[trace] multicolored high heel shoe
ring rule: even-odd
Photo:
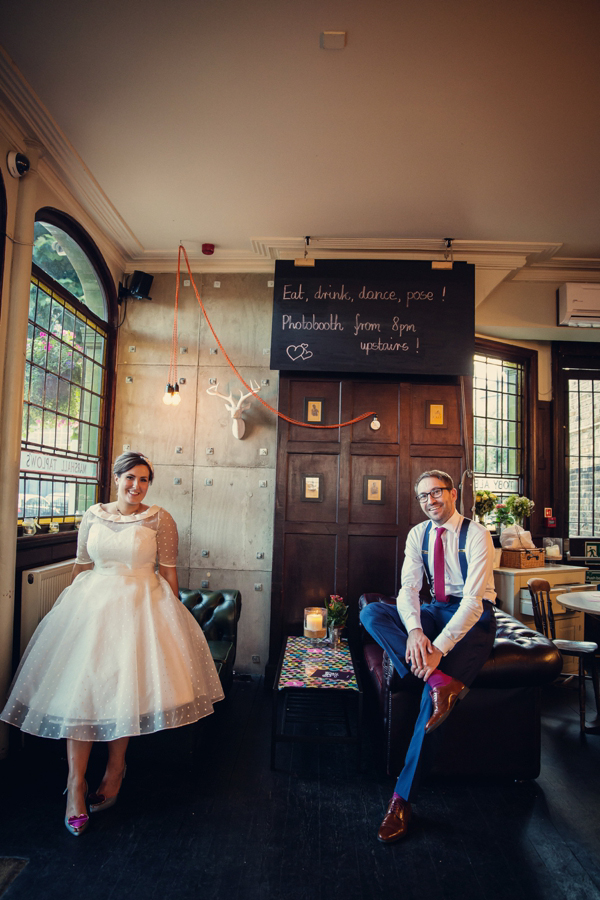
[[[82,834],[89,827],[89,816],[86,811],[85,814],[68,817],[66,814],[64,820],[65,826],[69,832],[75,836]],[[85,797],[87,797],[88,789],[87,782],[85,782]],[[63,793],[63,795],[68,794],[68,786]]]
[[[120,788],[116,795],[106,798],[104,794],[96,792],[92,792],[89,797],[89,809],[90,813],[94,813],[100,811],[108,809],[116,804]],[[122,783],[125,778],[127,767],[125,764],[120,782]]]

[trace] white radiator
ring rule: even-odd
[[[50,609],[61,592],[70,582],[75,558],[66,561],[27,570],[22,572],[21,617],[20,654],[22,656],[25,649],[38,624]]]

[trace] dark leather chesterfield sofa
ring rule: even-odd
[[[424,765],[430,774],[447,776],[494,777],[521,780],[537,778],[540,770],[541,715],[540,710],[541,687],[557,678],[562,668],[561,655],[552,642],[496,607],[497,632],[493,651],[465,698],[458,704],[444,724],[427,739],[424,746]],[[401,680],[384,650],[361,628],[363,639],[363,655],[368,675],[366,681],[374,696],[383,727],[387,773],[396,776],[401,769],[419,707],[421,682],[410,674]],[[359,608],[371,602],[395,603],[395,599],[375,593],[365,593],[359,600]]]
[[[237,627],[241,612],[242,600],[239,590],[229,589],[212,590],[202,589],[179,589],[179,598],[192,614],[204,632],[225,693],[231,685],[236,654],[237,636]]]

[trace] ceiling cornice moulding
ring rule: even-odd
[[[0,92],[3,96],[6,107],[3,118],[12,140],[21,144],[26,137],[38,141],[44,149],[43,161],[40,167],[40,176],[55,190],[60,183],[112,242],[123,257],[131,257],[139,254],[143,247],[109,200],[77,152],[4,49],[0,46]],[[16,134],[17,130],[20,134],[20,142]]]
[[[578,258],[556,257],[539,264],[535,263],[529,267],[523,269],[516,273],[513,280],[518,281],[559,282],[600,282],[600,260],[593,258]]]
[[[226,256],[198,257],[188,253],[191,268],[193,273],[201,274],[206,273],[239,274],[249,273],[270,274],[274,272],[275,262],[270,260],[251,258],[242,258],[238,255],[227,258]],[[177,253],[165,252],[161,254],[146,254],[127,261],[125,272],[129,273],[137,269],[142,269],[150,274],[173,273],[177,272]],[[187,271],[186,263],[182,261],[181,272],[184,278]]]

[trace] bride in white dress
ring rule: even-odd
[[[102,781],[88,799],[90,813],[114,806],[125,771],[125,755],[129,737],[189,724],[213,712],[213,704],[224,696],[204,634],[192,615],[179,601],[176,565],[178,535],[174,520],[164,509],[142,503],[153,477],[152,464],[142,454],[127,452],[118,457],[113,468],[118,500],[93,506],[84,514],[79,531],[77,558],[70,587],[65,589],[35,632],[22,659],[0,719],[36,736],[66,739],[69,768],[65,825],[72,834],[81,834],[89,824],[85,798],[87,788],[85,775],[93,741],[108,742],[108,762]]]

